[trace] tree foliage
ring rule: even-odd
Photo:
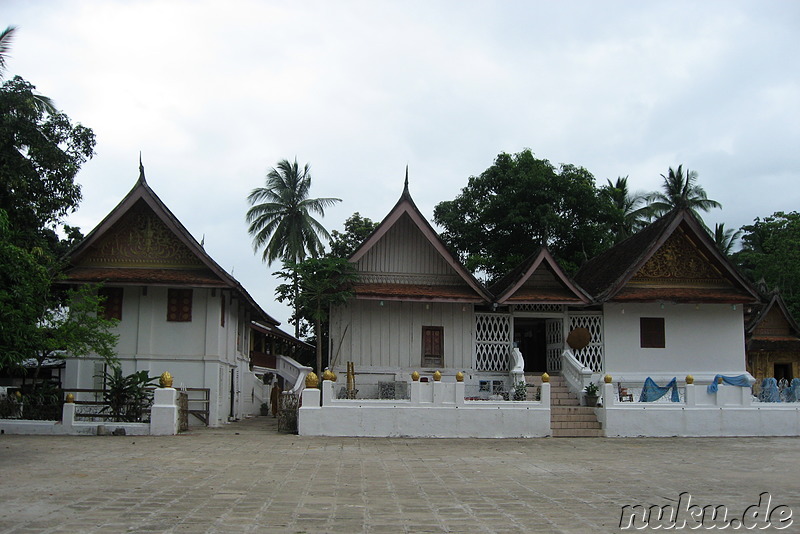
[[[733,256],[735,260],[746,274],[753,280],[758,281],[763,279],[769,289],[779,289],[794,317],[800,319],[800,213],[794,212],[777,212],[763,219],[756,218],[753,224],[742,226],[742,249]]]
[[[60,112],[49,113],[36,103],[35,87],[18,76],[3,83],[0,94],[0,158],[0,208],[6,211],[16,242],[24,247],[43,246],[49,249],[57,249],[58,238],[54,231],[65,215],[75,210],[81,198],[81,189],[75,178],[81,165],[94,155],[95,138],[92,130],[79,124],[73,125],[68,116]]]
[[[335,230],[331,231],[330,249],[328,256],[342,258],[349,258],[356,250],[377,227],[379,223],[374,222],[370,219],[362,216],[357,211],[344,222],[344,231],[342,232]]]
[[[698,175],[696,171],[683,171],[682,164],[676,169],[670,168],[666,176],[662,174],[662,191],[652,193],[647,197],[648,213],[653,219],[659,217],[674,209],[688,209],[702,221],[700,211],[707,212],[714,208],[722,208],[719,202],[707,198],[707,194],[703,187],[698,184]]]
[[[647,209],[645,205],[646,195],[639,193],[631,193],[628,184],[628,176],[618,178],[614,183],[607,179],[607,184],[601,188],[601,194],[609,200],[614,208],[614,214],[611,225],[611,229],[615,242],[619,242],[632,235],[644,227],[647,217],[646,213]]]
[[[296,276],[298,292],[294,297],[300,315],[314,325],[314,334],[316,345],[317,372],[322,371],[322,349],[324,341],[323,323],[327,322],[331,306],[342,305],[352,296],[351,287],[356,278],[354,266],[344,258],[325,257],[327,258],[309,258],[300,263],[284,265],[284,270],[275,274],[280,278],[293,282]],[[293,296],[295,284],[281,284],[276,290],[279,301],[288,300]]]
[[[604,250],[614,242],[611,227],[615,212],[610,200],[596,189],[594,178],[586,169],[565,163],[556,168],[547,160],[535,158],[529,149],[516,154],[499,153],[493,165],[478,176],[470,177],[467,185],[454,200],[439,203],[434,210],[434,221],[443,228],[442,238],[460,257],[469,270],[485,272],[489,280],[497,279],[515,267],[542,245],[546,244],[565,269],[573,271],[590,258]]]
[[[724,223],[716,223],[713,233],[713,238],[718,249],[726,256],[731,256],[732,253],[737,241],[742,236],[742,230],[726,229]]]
[[[324,248],[320,236],[329,239],[328,231],[314,218],[313,213],[324,217],[324,209],[342,200],[335,198],[309,198],[311,183],[310,167],[308,163],[301,169],[296,161],[283,160],[267,174],[265,186],[252,190],[248,197],[251,207],[245,216],[249,226],[248,230],[253,239],[253,245],[256,250],[263,248],[262,260],[269,264],[279,259],[285,262],[300,262],[308,256],[317,257],[322,254]]]

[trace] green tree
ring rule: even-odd
[[[645,195],[640,193],[631,193],[628,186],[628,176],[618,177],[615,183],[607,179],[607,184],[601,188],[601,192],[611,203],[615,209],[615,216],[611,228],[615,238],[615,242],[619,242],[632,235],[645,225],[646,219]]]
[[[33,377],[35,382],[43,361],[60,353],[68,357],[79,357],[94,354],[103,358],[106,363],[113,365],[117,363],[116,344],[119,336],[112,331],[119,322],[113,319],[106,319],[103,310],[103,298],[98,295],[98,285],[84,285],[75,289],[71,289],[66,292],[63,305],[52,305],[60,299],[53,296],[47,299],[49,306],[41,315],[39,321],[35,326],[35,350],[33,355],[38,364]]]
[[[6,64],[12,42],[17,28],[14,26],[9,26],[0,33],[0,79],[2,79],[7,68]]]
[[[344,231],[342,232],[335,230],[331,231],[330,249],[328,256],[342,258],[349,258],[356,250],[377,227],[379,223],[373,222],[370,218],[362,217],[357,211],[344,222]]]
[[[751,281],[763,279],[769,289],[779,289],[788,307],[796,319],[800,319],[800,213],[795,212],[777,212],[763,219],[756,218],[753,224],[743,226],[741,239],[742,249],[734,255],[734,259]]]
[[[596,189],[593,176],[584,168],[562,163],[557,169],[547,160],[535,158],[532,152],[527,149],[517,154],[499,153],[493,165],[478,176],[470,177],[467,185],[454,200],[439,203],[434,210],[434,221],[443,228],[442,238],[460,257],[469,270],[485,272],[490,281],[497,279],[515,267],[542,245],[546,244],[565,269],[572,271],[613,243],[611,228],[615,213],[610,200]]]
[[[4,82],[0,91],[0,209],[6,210],[15,243],[25,248],[40,247],[56,253],[59,241],[56,230],[66,215],[76,209],[81,199],[81,189],[75,178],[81,165],[94,155],[95,138],[92,130],[79,124],[73,125],[68,116],[60,112],[49,113],[35,104],[34,86],[18,77]]]
[[[311,183],[310,165],[306,164],[301,170],[295,158],[294,163],[281,159],[276,168],[272,168],[267,174],[265,186],[253,189],[247,198],[251,206],[246,215],[246,220],[249,225],[248,231],[253,239],[254,250],[263,249],[262,260],[269,265],[279,259],[289,265],[296,265],[308,256],[316,258],[322,254],[325,248],[319,236],[330,239],[329,233],[312,215],[324,216],[324,209],[342,200],[337,198],[309,198]],[[293,301],[297,318],[297,299],[299,292],[295,276]],[[300,324],[295,322],[295,335],[299,338]]]
[[[669,168],[668,175],[663,175],[662,191],[652,193],[647,197],[648,213],[652,218],[657,218],[674,209],[688,209],[702,221],[700,211],[707,212],[714,208],[722,208],[719,202],[707,198],[707,194],[703,187],[697,183],[698,175],[696,171],[688,171],[684,172],[680,164],[677,169]]]
[[[18,363],[31,356],[37,348],[37,324],[43,312],[48,307],[47,296],[50,290],[51,280],[47,267],[41,263],[41,258],[13,243],[6,213],[0,208],[0,368]]]
[[[731,256],[737,240],[742,236],[742,230],[726,229],[725,230],[724,223],[716,223],[713,233],[713,237],[716,245],[721,252],[727,256]]]
[[[283,284],[277,288],[278,300],[288,300],[293,293],[294,279],[298,280],[299,292],[295,301],[298,305],[298,313],[314,323],[314,334],[316,346],[316,370],[319,374],[322,370],[324,334],[323,336],[323,324],[327,322],[331,306],[344,304],[352,295],[351,287],[356,278],[355,267],[344,258],[326,257],[324,258],[310,258],[295,264],[285,263],[284,270],[275,274],[282,279],[292,281],[293,285]]]

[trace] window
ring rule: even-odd
[[[170,288],[168,291],[168,298],[167,321],[176,322],[191,322],[192,318],[192,289],[176,289]]]
[[[422,367],[443,367],[443,327],[429,326],[422,326]]]
[[[122,318],[123,288],[119,287],[111,287],[107,288],[100,288],[97,295],[103,299],[101,306],[103,310],[103,315],[105,319],[110,320],[112,319],[121,320]]]
[[[640,320],[640,340],[641,348],[665,348],[665,325],[664,318],[654,318],[642,317]]]

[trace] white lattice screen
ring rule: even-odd
[[[476,347],[476,371],[509,371],[509,358],[511,343],[511,316],[503,314],[495,314],[475,313],[476,323],[475,339]]]
[[[545,324],[547,361],[547,371],[551,373],[554,372],[560,372],[561,368],[561,355],[563,348],[563,338],[562,329],[563,321],[560,319],[548,319]]]
[[[602,335],[603,329],[602,315],[592,314],[577,314],[569,316],[570,330],[581,327],[588,329],[591,335],[591,339],[589,345],[579,351],[575,351],[575,357],[584,365],[588,367],[594,372],[601,372],[603,365],[603,339]]]
[[[563,306],[559,304],[520,304],[518,305],[514,305],[513,310],[519,312],[532,312],[555,313],[563,313]]]

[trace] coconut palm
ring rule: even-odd
[[[659,217],[674,209],[686,209],[690,211],[700,219],[699,211],[707,212],[714,208],[722,208],[721,204],[714,200],[708,199],[705,190],[697,182],[697,172],[691,171],[684,172],[680,164],[677,169],[670,168],[667,176],[661,175],[664,180],[662,184],[663,192],[654,192],[647,197],[649,215],[655,218]]]
[[[715,226],[713,236],[715,242],[718,248],[724,255],[729,256],[732,254],[736,241],[742,236],[742,230],[726,229],[724,227],[724,223],[717,223]]]
[[[253,189],[247,198],[251,206],[246,215],[246,219],[249,224],[248,231],[253,238],[254,250],[263,249],[262,260],[270,266],[276,259],[291,265],[298,264],[308,256],[317,257],[323,253],[324,246],[320,238],[331,239],[328,232],[312,215],[324,216],[324,209],[342,200],[337,198],[308,198],[311,184],[310,167],[308,163],[301,169],[296,160],[292,163],[287,160],[281,161],[267,173],[265,187]],[[298,283],[296,275],[294,281],[295,335],[299,336],[299,317],[297,307]]]
[[[11,46],[17,26],[9,26],[0,33],[0,80],[4,79],[4,75],[6,68],[6,62],[9,56]],[[33,101],[40,112],[46,112],[54,115],[57,111],[53,102],[50,98],[34,92],[33,97]]]
[[[317,257],[322,254],[324,248],[320,236],[330,240],[329,232],[311,215],[316,214],[324,217],[324,209],[342,200],[337,198],[308,198],[311,184],[310,167],[308,163],[301,169],[296,160],[292,163],[287,160],[283,160],[267,174],[265,187],[253,189],[247,198],[251,206],[246,216],[255,251],[263,248],[262,259],[269,265],[276,260],[300,262],[307,256]]]
[[[16,28],[15,26],[8,26],[4,31],[0,32],[0,79],[2,79],[6,68],[6,63]]]
[[[613,231],[615,235],[615,241],[619,242],[642,228],[647,218],[647,206],[644,205],[646,199],[646,195],[639,193],[630,193],[628,186],[628,176],[623,177],[618,177],[614,184],[607,178],[607,185],[602,188],[603,194],[608,198],[619,213],[620,219],[614,226]]]

